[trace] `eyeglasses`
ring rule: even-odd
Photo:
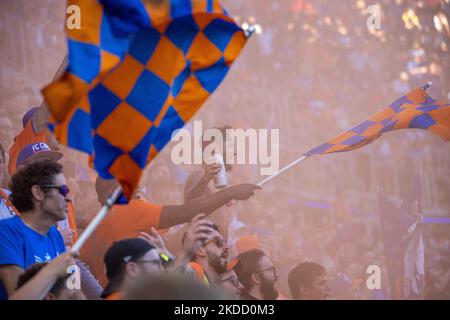
[[[67,185],[63,185],[59,186],[55,185],[45,185],[40,187],[47,189],[57,189],[60,194],[64,197],[66,197],[69,193],[70,191]]]
[[[226,281],[230,281],[234,287],[238,288],[240,283],[240,282],[237,276],[231,276],[228,278],[222,279],[218,281],[216,281],[216,284],[220,284],[226,282]]]
[[[273,276],[276,277],[278,276],[277,273],[276,267],[274,266],[269,267],[264,269],[253,271],[256,273],[267,271],[273,270]]]
[[[136,263],[152,263],[159,264],[159,266],[161,269],[165,269],[171,265],[173,261],[169,256],[164,253],[161,253],[159,254],[160,260],[149,260],[133,261]]]
[[[205,242],[204,242],[202,246],[206,246],[209,243],[214,241],[217,247],[221,248],[224,247],[225,243],[224,239],[220,237],[217,236],[213,238]]]

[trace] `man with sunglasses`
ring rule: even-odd
[[[30,144],[24,147],[20,152],[17,158],[16,168],[18,169],[33,163],[47,159],[56,162],[58,162],[64,155],[60,152],[52,150],[49,145],[43,142],[35,142],[37,143]],[[57,227],[63,237],[65,245],[68,246],[73,245],[77,238],[78,237],[73,204],[70,201],[68,204],[68,210],[66,219],[58,222]]]
[[[261,249],[253,249],[240,254],[237,258],[238,261],[234,268],[237,275],[244,288],[242,291],[242,298],[246,300],[274,300],[279,298],[279,293],[275,285],[275,284],[279,277],[276,268],[266,254]]]
[[[66,219],[67,205],[71,200],[61,165],[51,160],[45,160],[33,163],[18,170],[12,178],[11,187],[11,195],[12,203],[22,215],[0,221],[0,297],[4,298],[14,292],[18,277],[31,265],[37,262],[43,262],[50,261],[65,251],[64,241],[55,226],[57,222]]]
[[[204,219],[204,214],[200,214],[193,218],[189,225],[185,240],[181,254],[177,257],[170,258],[167,254],[162,238],[156,239],[148,234],[139,238],[130,238],[114,242],[107,251],[104,257],[104,261],[106,268],[106,273],[108,281],[101,296],[107,300],[117,300],[122,298],[122,295],[140,283],[160,274],[164,271],[176,271],[182,269],[191,258],[199,244],[203,242],[212,230],[208,221]]]

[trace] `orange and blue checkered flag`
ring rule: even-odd
[[[217,88],[246,43],[246,34],[228,15],[225,9],[215,0],[71,0],[68,5],[78,5],[81,13],[81,29],[66,30],[69,50],[67,71],[60,78],[42,90],[51,115],[50,128],[61,143],[90,154],[91,163],[100,176],[107,179],[116,178],[128,199],[137,186],[143,169],[163,148],[169,141],[173,132],[184,125],[199,109],[205,101]]]
[[[427,94],[425,88],[419,88],[398,99],[389,106],[376,113],[358,125],[342,133],[325,143],[311,150],[304,154],[306,157],[317,154],[325,154],[349,151],[365,146],[380,137],[383,133],[394,130],[412,128],[424,129],[439,135],[444,141],[450,141],[450,104],[435,100]]]

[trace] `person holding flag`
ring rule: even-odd
[[[169,141],[173,132],[188,122],[220,84],[239,55],[252,31],[240,28],[217,0],[139,1],[76,1],[69,0],[68,4],[77,4],[84,15],[79,29],[66,29],[69,50],[67,68],[61,76],[42,90],[51,115],[49,127],[61,143],[89,154],[90,162],[101,178],[100,182],[108,192],[113,192],[110,198],[104,197],[100,201],[105,205],[80,237],[72,249],[78,251],[100,224],[111,226],[98,232],[109,234],[105,243],[122,237],[125,233],[140,230],[126,214],[122,215],[120,226],[124,232],[114,232],[115,223],[101,223],[109,209],[136,212],[114,206],[118,198],[120,203],[129,202],[128,208],[134,206],[151,207],[136,222],[148,232],[150,227],[165,228],[188,221],[196,214],[202,212],[209,213],[231,200],[243,200],[252,196],[257,186],[245,184],[229,188],[201,199],[194,199],[180,206],[157,206],[133,199],[143,170],[148,163],[153,160]],[[120,188],[116,187],[113,177],[120,184]],[[96,274],[95,268],[91,262],[92,272]],[[112,214],[111,221],[119,215]],[[89,256],[99,254],[94,250]],[[125,197],[120,197],[122,190]]]

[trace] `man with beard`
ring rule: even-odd
[[[67,214],[67,205],[71,199],[62,170],[62,165],[48,160],[44,160],[29,165],[21,169],[12,177],[11,190],[12,203],[22,215],[0,221],[0,299],[12,294],[15,290],[18,278],[29,266],[37,262],[44,262],[52,260],[65,251],[64,240],[54,225],[58,222],[65,219]]]
[[[304,262],[299,264],[291,270],[288,276],[288,282],[292,297],[295,300],[322,300],[330,298],[330,289],[328,284],[327,273],[324,267],[319,264],[311,262]]]
[[[184,271],[187,274],[209,286],[220,279],[220,275],[227,271],[229,252],[229,247],[220,233],[217,225],[211,223],[212,230],[206,239],[197,250],[191,262],[186,267]],[[184,244],[184,236],[182,242]]]
[[[275,285],[275,283],[279,277],[275,267],[269,258],[261,249],[253,249],[240,254],[237,258],[238,261],[234,268],[237,275],[244,288],[243,289],[241,295],[242,299],[247,300],[274,300],[279,298],[279,293]]]

